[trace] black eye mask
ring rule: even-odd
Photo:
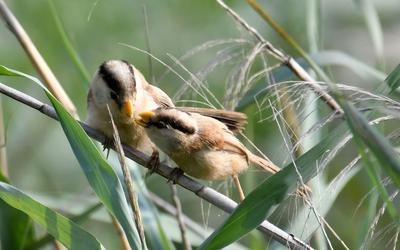
[[[191,134],[195,133],[195,128],[190,126],[188,126],[183,122],[180,120],[173,119],[171,116],[160,115],[156,121],[152,121],[150,125],[152,125],[160,129],[171,128],[175,129],[182,132],[186,134]]]
[[[104,81],[107,85],[111,92],[110,97],[114,100],[120,105],[122,100],[121,99],[122,97],[127,96],[129,92],[134,92],[136,88],[136,84],[135,79],[134,72],[131,66],[127,61],[121,60],[121,64],[122,62],[129,70],[131,77],[130,81],[132,81],[132,84],[127,84],[129,85],[124,86],[124,83],[121,82],[115,74],[109,67],[107,62],[103,63],[100,67],[99,70],[99,74],[100,76]]]

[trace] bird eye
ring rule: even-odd
[[[152,124],[159,129],[168,128],[168,125],[163,122],[157,122]]]
[[[115,92],[111,92],[110,95],[113,100],[117,101],[118,100],[118,96]]]

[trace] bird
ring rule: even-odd
[[[162,107],[175,107],[169,96],[159,88],[147,82],[144,76],[136,67],[125,60],[112,59],[104,62],[100,65],[91,82],[87,98],[87,117],[85,121],[87,125],[104,133],[107,139],[103,142],[104,149],[109,149],[112,144],[113,129],[108,109],[117,128],[122,143],[141,151],[151,156],[148,165],[155,169],[159,161],[157,148],[147,135],[143,127],[138,125],[135,121],[139,113],[150,110]],[[192,107],[179,107],[181,110],[193,113],[198,113],[218,119],[224,123],[233,131],[238,131],[243,128],[247,118],[243,113],[231,111]]]
[[[159,108],[149,111],[139,113],[139,118],[135,121],[145,129],[149,137],[157,146],[162,151],[173,160],[181,171],[195,178],[212,181],[217,180],[222,180],[228,177],[232,177],[239,194],[241,200],[244,200],[244,194],[238,181],[238,176],[249,167],[249,163],[253,163],[270,173],[275,173],[281,170],[275,164],[256,155],[248,150],[225,124],[211,117],[204,116],[200,114],[187,112],[170,107],[171,108]]]

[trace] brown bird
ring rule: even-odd
[[[139,118],[135,121],[145,128],[149,137],[157,146],[161,150],[171,158],[183,172],[193,177],[205,180],[220,180],[229,176],[233,177],[241,199],[244,199],[244,195],[237,178],[239,174],[248,168],[250,162],[253,163],[271,173],[275,173],[281,170],[271,162],[254,155],[248,150],[243,145],[233,134],[225,124],[213,118],[204,116],[200,114],[185,112],[172,108],[159,108],[152,111],[139,113]]]
[[[139,113],[161,107],[175,107],[169,96],[160,89],[148,83],[140,71],[126,61],[120,60],[109,60],[100,65],[91,83],[87,99],[87,116],[86,123],[92,127],[103,132],[108,138],[112,138],[113,131],[107,107],[108,106],[119,133],[122,143],[126,144],[152,156],[152,160],[148,163],[155,168],[158,163],[158,151],[145,132],[144,128],[135,123],[135,118],[137,118]],[[186,108],[182,107],[181,110],[198,113],[218,119],[225,123],[228,127],[234,131],[241,129],[246,122],[246,116],[241,113],[222,110],[218,110],[203,108]],[[105,141],[105,147],[109,147],[110,141]]]

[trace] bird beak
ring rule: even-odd
[[[123,113],[130,118],[133,117],[133,113],[134,109],[132,101],[129,98],[127,101],[123,103],[122,110]]]
[[[151,120],[155,115],[155,113],[150,111],[146,111],[148,112],[142,112],[139,114],[139,118],[135,120],[137,124],[144,127],[148,127],[149,123]]]

